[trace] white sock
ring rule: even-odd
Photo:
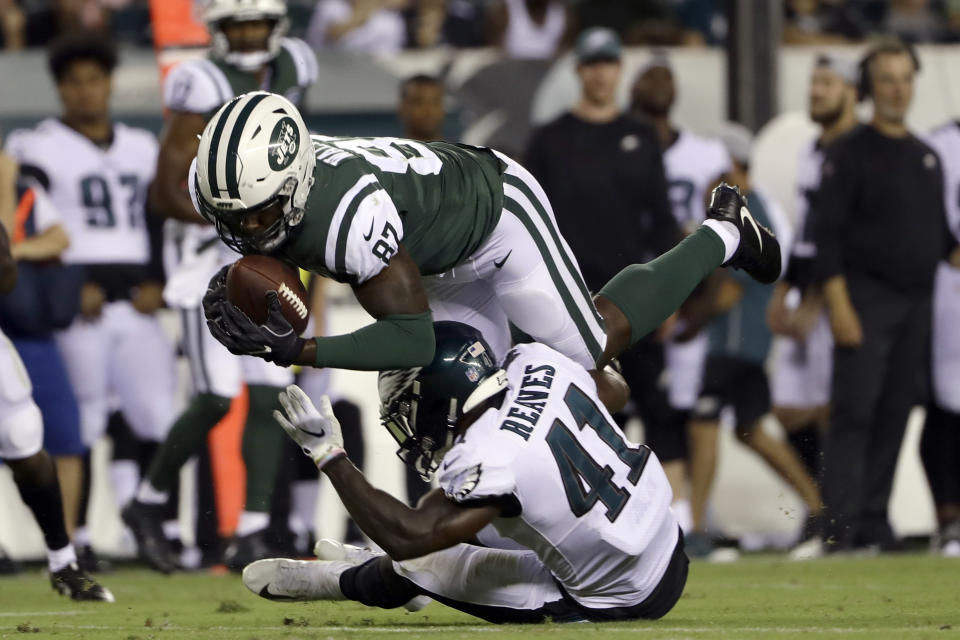
[[[55,550],[47,549],[48,561],[48,566],[51,573],[55,573],[72,564],[77,562],[77,558],[74,547],[70,543],[61,549]]]
[[[265,512],[252,512],[244,510],[241,515],[236,532],[236,536],[246,536],[257,532],[266,528],[269,523],[269,514]]]
[[[671,508],[678,523],[683,532],[687,535],[692,529],[692,512],[690,500],[685,499],[681,499],[673,502]]]
[[[139,467],[136,462],[129,460],[119,460],[111,463],[109,469],[110,476],[115,499],[117,505],[121,509],[134,497],[140,479],[139,474]]]
[[[76,546],[81,547],[90,546],[90,541],[89,530],[87,526],[76,527],[73,536],[73,541]]]
[[[728,262],[733,256],[739,246],[740,240],[740,235],[739,230],[733,222],[717,220],[711,218],[704,221],[701,226],[708,228],[719,236],[724,244],[725,252],[724,263]]]
[[[319,487],[319,483],[317,479],[302,481],[294,481],[291,486],[291,518],[296,518],[308,533],[315,529],[315,520]]]
[[[140,484],[136,494],[136,500],[142,503],[151,505],[164,504],[168,501],[168,493],[157,489],[151,484],[149,480],[144,479]]]

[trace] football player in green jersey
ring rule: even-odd
[[[510,324],[592,370],[604,402],[613,405],[626,401],[622,378],[599,373],[620,352],[666,319],[713,268],[723,265],[743,268],[760,281],[774,282],[781,270],[779,246],[772,234],[755,223],[738,191],[723,184],[715,193],[708,221],[678,246],[649,264],[627,267],[591,299],[574,258],[557,229],[546,194],[523,166],[490,149],[438,142],[425,143],[393,138],[336,138],[310,135],[296,107],[280,96],[258,91],[238,97],[223,107],[205,128],[188,182],[197,210],[215,225],[222,240],[242,254],[264,253],[351,285],[359,302],[377,321],[348,335],[304,339],[296,335],[281,313],[275,292],[268,292],[270,315],[262,326],[251,321],[225,297],[225,268],[213,278],[203,303],[210,332],[234,353],[252,354],[277,363],[371,370],[396,369],[427,365],[435,353],[432,320],[457,320],[480,329],[499,358],[510,345]]]
[[[172,250],[167,253],[168,283],[163,296],[169,306],[180,311],[184,334],[183,345],[192,371],[194,394],[184,412],[179,416],[154,458],[134,500],[123,510],[123,518],[135,535],[140,555],[154,568],[167,573],[178,566],[162,531],[163,504],[184,463],[202,447],[208,432],[222,419],[245,382],[250,400],[244,429],[243,450],[247,466],[246,499],[234,541],[226,548],[226,564],[238,570],[251,560],[271,554],[265,536],[282,443],[270,418],[279,391],[294,380],[292,372],[262,361],[234,357],[204,331],[200,303],[207,281],[220,265],[232,261],[232,253],[217,242],[215,230],[196,212],[184,187],[191,161],[197,152],[197,139],[210,117],[234,96],[256,89],[270,89],[297,103],[317,77],[317,60],[306,42],[286,37],[287,11],[285,0],[212,0],[205,5],[204,16],[213,41],[207,58],[183,61],[171,70],[164,82],[163,93],[167,123],[161,138],[156,175],[149,192],[151,210],[168,219],[165,229]]]

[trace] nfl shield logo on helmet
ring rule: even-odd
[[[466,376],[470,382],[475,383],[479,381],[480,375],[475,368],[467,368],[466,371]]]

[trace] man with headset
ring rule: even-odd
[[[869,547],[893,551],[900,546],[889,524],[887,509],[896,462],[910,409],[917,400],[918,380],[925,370],[934,271],[947,250],[941,167],[936,153],[909,131],[904,120],[913,96],[914,77],[920,64],[913,50],[898,41],[884,41],[871,48],[860,65],[859,97],[872,99],[874,110],[870,124],[858,126],[828,149],[811,221],[816,250],[812,273],[822,283],[835,343],[833,380],[831,392],[832,416],[824,443],[823,494],[827,514],[823,539],[830,542],[827,552]]]

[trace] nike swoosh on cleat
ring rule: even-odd
[[[744,225],[748,221],[753,228],[758,238],[759,246],[762,252],[763,246],[762,235],[756,222],[747,208],[742,206],[740,212],[741,221]]]
[[[269,590],[270,583],[268,583],[260,590],[259,595],[263,598],[275,601],[293,601],[296,599],[289,596],[279,595],[271,593]]]
[[[368,241],[372,238],[375,221],[371,221],[371,225],[369,230],[367,234],[364,234],[363,239],[364,237],[364,241]]]
[[[498,262],[499,261],[494,261],[494,265],[497,269],[501,269],[505,263],[512,253],[512,250],[508,252],[508,253],[503,259]]]

